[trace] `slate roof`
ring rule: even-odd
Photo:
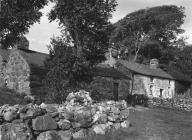
[[[94,68],[94,72],[95,76],[108,77],[110,77],[118,79],[130,79],[129,77],[117,70],[110,66],[106,64],[101,64],[103,63],[99,64]]]
[[[30,65],[32,65],[40,67],[44,67],[44,61],[50,56],[47,54],[43,53],[30,50],[22,49],[17,50],[20,52],[20,53]]]
[[[151,69],[149,66],[141,64],[130,62],[123,60],[117,60],[117,64],[118,63],[122,65],[134,73],[143,75],[147,76],[151,76],[156,77],[167,79],[177,79],[166,72],[159,68],[155,69]]]
[[[22,49],[18,49],[19,52],[25,59],[30,65],[34,65],[37,66],[42,67],[44,66],[44,62],[49,55],[44,53],[34,51],[30,50]],[[1,49],[0,50],[0,54],[3,58],[4,60],[8,61],[9,57],[10,54],[12,50],[8,49],[9,50]]]

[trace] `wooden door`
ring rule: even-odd
[[[119,87],[118,83],[113,83],[113,90],[114,100],[117,101],[118,101],[118,85]]]

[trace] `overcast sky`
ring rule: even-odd
[[[117,0],[118,4],[118,5],[115,12],[114,11],[113,17],[110,21],[115,22],[127,15],[127,14],[137,10],[149,7],[151,7],[163,5],[170,5],[170,4],[179,6],[183,6],[187,9],[184,10],[186,15],[185,22],[182,27],[185,31],[185,33],[181,36],[188,37],[187,43],[192,44],[192,0]],[[50,10],[53,5],[47,5],[42,11],[44,15],[42,16],[40,24],[37,23],[29,29],[29,34],[26,35],[30,43],[30,49],[42,52],[48,52],[47,47],[49,43],[52,36],[57,36],[60,34],[60,30],[58,28],[58,23],[54,22],[50,23],[46,15]]]

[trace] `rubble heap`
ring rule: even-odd
[[[0,140],[29,140],[33,139],[42,140],[67,140],[83,138],[87,136],[99,134],[103,135],[111,131],[121,128],[126,128],[130,126],[130,124],[128,120],[129,112],[127,105],[125,101],[121,101],[117,102],[113,101],[109,101],[97,103],[93,103],[92,99],[90,97],[88,92],[82,91],[77,92],[69,94],[65,103],[60,105],[54,104],[45,104],[37,105],[29,104],[24,106],[20,105],[11,106],[7,105],[0,107]]]

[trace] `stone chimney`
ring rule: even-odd
[[[150,62],[150,68],[153,69],[157,69],[159,66],[159,60],[157,59],[151,59]]]
[[[106,59],[105,64],[107,64],[111,66],[111,67],[115,67],[116,61],[116,60],[118,57],[118,52],[115,50],[111,48],[109,50],[105,55]]]
[[[29,48],[29,42],[26,37],[22,36],[24,37],[21,37],[18,41],[17,39],[16,46],[17,48],[26,49],[28,50]]]

